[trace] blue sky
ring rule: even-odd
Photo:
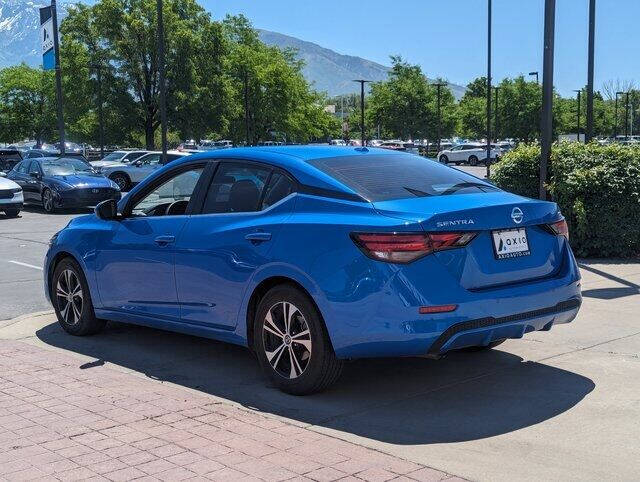
[[[428,77],[441,76],[455,83],[464,84],[486,72],[486,0],[402,0],[394,2],[379,0],[356,1],[348,0],[198,0],[218,20],[228,13],[234,14],[243,13],[258,27],[279,32],[317,43],[341,53],[356,55],[388,65],[390,54],[401,54],[408,62],[420,64]],[[493,76],[496,80],[537,70],[542,74],[542,41],[544,0],[493,0]],[[595,88],[599,89],[604,81],[615,79],[639,81],[640,45],[640,0],[597,0],[596,29]],[[588,0],[557,0],[554,83],[561,94],[567,96],[586,83],[588,19]]]

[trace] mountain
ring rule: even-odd
[[[0,0],[0,67],[18,64],[24,62],[30,65],[38,65],[41,61],[41,52],[39,40],[39,8],[51,3],[43,1],[37,2],[26,0]],[[58,3],[58,18],[64,17],[67,13],[67,3]]]
[[[298,58],[306,62],[303,71],[306,79],[313,84],[316,90],[327,92],[329,96],[334,96],[359,92],[359,85],[353,82],[354,79],[365,79],[375,81],[386,80],[390,68],[386,66],[356,56],[344,55],[310,42],[282,34],[265,30],[259,30],[260,39],[266,44],[276,46],[280,48],[295,48],[298,52]],[[455,84],[447,84],[458,101],[466,91],[465,87]]]
[[[354,79],[365,79],[375,81],[385,80],[390,69],[386,66],[355,56],[344,55],[310,42],[278,33],[265,30],[259,30],[260,39],[267,44],[283,48],[293,48],[297,50],[299,58],[305,61],[304,76],[317,90],[326,92],[331,96],[360,92]],[[39,8],[50,3],[45,0],[37,1],[27,0],[0,0],[0,68],[25,62],[30,65],[40,65],[41,55],[39,39]],[[67,13],[68,7],[75,2],[58,2],[58,18],[62,19]],[[464,94],[465,88],[455,84],[448,84],[457,100]]]

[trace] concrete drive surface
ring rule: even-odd
[[[272,478],[299,474],[320,481],[351,474],[377,481],[397,476],[439,478],[451,474],[474,480],[638,480],[640,464],[640,264],[582,261],[584,305],[576,321],[505,343],[493,351],[453,353],[441,360],[413,359],[362,360],[349,363],[339,384],[325,393],[307,397],[290,397],[266,385],[252,357],[242,348],[203,339],[112,322],[102,334],[80,339],[63,333],[49,313],[0,322],[0,363],[0,431],[0,469],[11,463],[18,470],[32,470],[25,462],[50,460],[82,475],[85,469],[114,477],[168,472],[165,478],[176,478],[189,472]],[[38,466],[40,471],[53,470],[53,466]],[[9,448],[16,456],[5,456]]]

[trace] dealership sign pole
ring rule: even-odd
[[[63,110],[63,104],[60,63],[56,1],[52,0],[51,6],[40,8],[40,34],[42,46],[43,66],[44,70],[55,70],[56,82],[57,116],[60,144],[60,150],[61,154],[65,154],[65,136]]]

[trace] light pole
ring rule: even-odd
[[[62,76],[60,62],[58,27],[57,13],[56,0],[51,0],[51,11],[53,27],[54,54],[55,58],[55,78],[56,86],[57,108],[57,117],[60,142],[60,153],[64,155],[66,146],[65,143],[65,129],[63,109]]]
[[[614,137],[614,141],[617,137],[618,133],[618,96],[624,94],[624,92],[616,92],[615,99],[615,116]]]
[[[159,63],[158,67],[159,73],[159,104],[161,124],[162,163],[162,164],[166,164],[167,160],[167,128],[166,105],[165,76],[165,43],[163,23],[163,0],[157,0],[158,32],[158,47]]]
[[[547,197],[546,187],[548,164],[550,159],[552,138],[553,85],[554,44],[555,22],[555,0],[545,0],[543,55],[543,95],[541,125],[541,153],[539,187],[539,198],[545,200]]]
[[[492,35],[491,31],[492,27],[492,0],[487,0],[487,90],[486,94],[487,98],[487,111],[486,115],[487,119],[486,131],[486,146],[487,150],[486,169],[486,178],[490,179],[491,147],[491,68],[491,45]]]
[[[499,136],[498,131],[499,126],[498,125],[498,112],[499,108],[498,97],[498,92],[500,88],[499,86],[498,86],[493,87],[493,88],[495,92],[495,96],[494,117],[494,132],[496,140],[497,141]]]
[[[96,70],[97,90],[98,113],[99,129],[100,155],[101,160],[104,156],[104,126],[103,113],[102,90],[101,75],[102,67],[101,65],[96,63],[97,64],[91,64],[91,67]]]
[[[441,88],[447,84],[439,82],[437,83],[433,83],[437,90],[437,152],[440,152],[441,142]]]
[[[358,79],[353,81],[360,83],[361,91],[360,97],[361,105],[361,147],[365,147],[365,133],[364,110],[364,87],[365,83],[371,82],[370,80]]]
[[[575,90],[573,91],[577,93],[577,137],[578,143],[580,140],[580,108],[581,90]]]
[[[594,47],[595,25],[595,0],[589,0],[589,27],[588,50],[588,68],[587,91],[586,122],[585,143],[589,143],[593,136],[593,89],[594,67]]]
[[[628,91],[626,92],[625,93],[625,136],[626,140],[629,140],[629,96],[630,92]]]
[[[538,75],[539,75],[538,71],[533,71],[535,72],[529,72],[528,76],[535,76],[536,82],[536,84],[539,84],[539,79]]]

